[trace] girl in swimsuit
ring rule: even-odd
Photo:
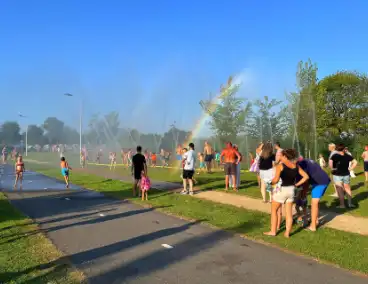
[[[62,157],[61,160],[60,164],[61,170],[61,172],[64,178],[66,185],[67,190],[69,187],[69,170],[71,170],[71,167],[69,167],[68,163],[65,158],[66,157]]]
[[[110,166],[110,171],[113,167],[115,171],[116,165],[116,152],[112,152],[110,156],[111,161]]]
[[[23,173],[25,170],[24,163],[22,159],[22,156],[19,156],[15,164],[15,178],[14,189],[17,189],[18,180],[20,184],[20,190],[22,189]]]

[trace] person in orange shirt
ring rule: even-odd
[[[62,156],[60,164],[61,170],[61,172],[64,178],[66,184],[66,188],[69,188],[69,170],[71,170],[71,166],[70,168],[69,165],[64,156],[63,158]]]
[[[237,165],[241,160],[241,156],[237,150],[233,148],[232,143],[227,141],[226,146],[221,153],[220,160],[223,164],[224,162],[225,180],[225,189],[227,192],[229,185],[229,177],[231,176],[234,186],[234,191],[238,191],[237,184],[236,175],[237,169]]]
[[[156,153],[152,153],[151,156],[151,160],[153,168],[154,167],[156,167],[157,157]]]

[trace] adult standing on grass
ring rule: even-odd
[[[237,183],[236,173],[237,171],[237,164],[241,161],[241,157],[239,153],[236,149],[234,149],[231,142],[227,142],[225,148],[222,152],[220,158],[222,163],[223,162],[224,163],[225,179],[225,190],[228,191],[230,178],[230,176],[234,185],[234,191],[236,191],[239,189],[236,187]]]
[[[270,183],[273,185],[277,185],[281,179],[281,187],[273,190],[271,213],[271,230],[264,235],[276,236],[278,228],[277,227],[279,223],[278,216],[278,211],[281,207],[282,204],[286,204],[286,230],[284,234],[285,238],[289,238],[292,226],[293,220],[292,212],[292,208],[294,200],[295,191],[295,187],[298,187],[305,183],[308,179],[308,175],[296,164],[296,151],[293,149],[284,149],[280,158],[280,162],[275,168],[275,176]],[[297,183],[297,179],[298,174],[302,177]]]
[[[134,177],[133,192],[133,196],[137,196],[136,195],[137,188],[142,176],[142,172],[143,170],[145,177],[147,174],[147,167],[146,160],[143,154],[142,153],[142,148],[141,146],[137,146],[136,151],[137,149],[137,153],[132,157],[132,164],[131,168],[132,176]]]
[[[190,142],[189,146],[189,150],[183,154],[183,175],[182,173],[183,181],[183,189],[182,194],[188,194],[188,191],[187,184],[189,184],[189,194],[193,196],[193,176],[195,172],[195,169],[196,155],[194,151],[194,144]]]
[[[206,164],[206,168],[208,173],[211,173],[211,170],[212,162],[214,158],[214,151],[212,147],[208,141],[205,141],[204,150],[204,160]]]
[[[368,145],[366,145],[364,151],[361,156],[364,162],[364,168],[365,178],[365,182],[368,182]]]
[[[229,179],[229,183],[230,187],[239,189],[240,185],[240,176],[241,164],[240,164],[242,161],[242,155],[239,151],[238,146],[234,144],[233,147],[239,154],[240,156],[240,160],[236,159],[238,162],[236,166],[236,183],[234,184],[232,179],[230,175]]]
[[[312,160],[302,158],[298,161],[297,165],[305,171],[309,177],[309,183],[311,186],[311,222],[308,228],[311,231],[316,231],[318,225],[319,207],[319,201],[323,196],[331,180],[330,179],[327,173],[323,170],[319,164]],[[301,179],[301,177],[298,178]]]
[[[357,162],[352,156],[345,153],[345,147],[343,144],[339,144],[336,148],[337,153],[330,157],[329,165],[332,170],[333,179],[339,198],[340,202],[340,206],[337,208],[345,208],[344,191],[347,195],[348,199],[348,207],[352,208],[356,207],[352,204],[352,193],[350,185],[350,171],[356,168]]]
[[[337,153],[336,149],[336,145],[334,143],[330,143],[328,146],[328,149],[330,153],[329,158],[329,162],[328,162],[330,165],[330,160],[333,155]],[[330,196],[337,197],[339,196],[338,193],[335,183],[334,185],[335,193],[332,195]]]
[[[274,174],[275,172],[273,167],[275,162],[275,156],[273,153],[273,147],[271,142],[267,142],[263,144],[261,154],[260,152],[259,164],[259,168],[261,183],[261,192],[264,204],[265,203],[267,203],[266,194],[266,185],[274,178]],[[271,192],[269,192],[269,200],[271,203]]]

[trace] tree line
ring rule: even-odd
[[[345,144],[358,152],[364,145],[368,144],[368,77],[364,74],[348,71],[339,71],[319,79],[317,65],[310,60],[298,62],[296,73],[296,91],[285,94],[285,100],[272,99],[267,96],[253,101],[237,96],[240,86],[233,86],[230,77],[226,87],[221,86],[220,95],[216,100],[210,99],[198,102],[202,108],[210,117],[209,126],[212,131],[212,137],[208,137],[217,150],[221,149],[224,142],[229,140],[237,143],[243,153],[253,152],[259,142],[268,140],[281,142],[283,146],[296,148],[304,156],[317,157],[318,153],[323,153],[327,151],[327,144],[332,142]],[[166,150],[171,150],[191,137],[191,132],[179,129],[172,126],[164,133],[142,133],[135,129],[129,129],[121,127],[118,112],[114,111],[104,115],[98,114],[93,115],[83,131],[83,144],[92,145],[106,145],[111,148],[132,148],[139,144],[144,148],[158,151],[162,148]],[[28,125],[28,144],[32,145],[59,144],[79,144],[79,132],[55,117],[48,117],[42,125]],[[19,144],[21,140],[25,141],[25,133],[20,133],[20,128],[17,122],[13,121],[3,122],[0,132],[0,140],[4,144]],[[200,148],[204,139],[195,141]]]
[[[253,151],[258,143],[266,140],[281,141],[285,147],[295,147],[302,155],[316,158],[318,154],[327,152],[327,143],[343,143],[358,152],[368,143],[368,77],[364,74],[351,71],[339,71],[319,79],[317,64],[309,60],[305,62],[301,61],[297,64],[296,79],[296,91],[285,94],[285,101],[271,99],[267,96],[261,99],[253,101],[238,97],[239,86],[230,87],[231,77],[227,87],[221,87],[218,102],[214,103],[212,99],[200,101],[202,108],[211,118],[209,125],[213,132],[215,138],[221,143],[227,140],[236,141],[243,145],[244,152]]]

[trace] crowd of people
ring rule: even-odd
[[[285,222],[286,226],[285,237],[289,237],[293,221],[293,205],[297,211],[297,221],[311,231],[316,231],[318,226],[319,203],[332,179],[335,192],[334,196],[339,199],[339,208],[354,208],[350,180],[355,177],[354,169],[357,165],[357,161],[343,144],[329,144],[329,150],[330,154],[327,163],[323,155],[319,155],[318,162],[303,158],[293,149],[282,149],[280,143],[273,144],[269,141],[257,145],[255,158],[251,157],[250,171],[256,174],[262,198],[264,203],[271,203],[271,229],[264,234],[274,237],[280,229],[282,217],[282,206],[285,206]],[[180,162],[182,169],[183,189],[180,194],[194,195],[193,187],[195,182],[194,176],[204,171],[211,173],[213,168],[223,168],[225,175],[225,191],[231,189],[238,191],[241,183],[240,168],[243,157],[237,146],[227,141],[225,148],[220,152],[215,151],[208,141],[205,141],[203,152],[196,154],[194,143],[189,143],[188,148],[178,145],[176,149],[176,160]],[[133,191],[134,196],[138,193],[144,201],[148,199],[148,192],[151,184],[147,174],[147,166],[157,166],[157,157],[155,153],[143,152],[139,145],[134,153],[131,148],[127,151],[121,150],[121,160],[129,166],[134,180]],[[22,156],[13,150],[11,156],[15,161],[15,189],[19,182],[21,187],[25,168]],[[61,157],[60,168],[68,189],[69,187],[69,173],[70,167],[65,157]],[[368,146],[366,146],[361,156],[364,162],[365,179],[368,183]],[[115,168],[117,161],[116,152],[109,152],[110,169]],[[163,165],[167,165],[170,155],[162,149],[160,155]],[[310,191],[311,197],[311,212],[309,222],[307,216],[307,197]],[[82,167],[84,166],[88,156],[85,147],[81,154]],[[3,164],[7,161],[7,149],[5,146],[2,150]],[[328,166],[331,170],[331,177],[324,171]],[[97,160],[101,159],[103,151],[98,151]],[[345,196],[348,200],[345,205]],[[199,169],[196,168],[199,161]]]

